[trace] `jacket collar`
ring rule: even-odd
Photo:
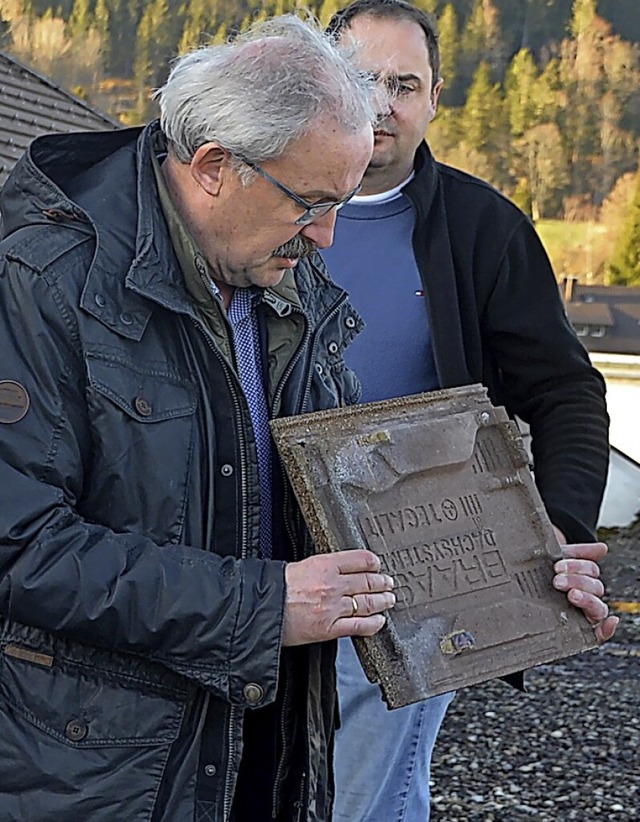
[[[427,299],[436,366],[441,387],[446,388],[473,382],[465,351],[461,317],[460,290],[464,289],[464,284],[458,282],[459,274],[452,254],[456,235],[451,235],[442,178],[443,166],[434,159],[427,144],[423,142],[417,149],[415,163],[416,175],[403,191],[409,198],[416,213],[416,227],[413,238],[414,251]]]
[[[160,201],[157,178],[153,166],[152,152],[166,149],[159,122],[155,121],[147,126],[138,136],[135,169],[130,168],[129,173],[135,181],[136,193],[135,201],[129,196],[129,208],[120,212],[117,229],[123,237],[129,233],[135,252],[124,280],[125,289],[118,295],[116,306],[120,306],[127,291],[136,311],[129,310],[128,325],[125,335],[141,337],[152,311],[148,299],[170,310],[195,316],[193,296],[189,293]],[[104,264],[109,257],[103,253],[100,242],[84,291],[82,306],[95,315],[95,289],[103,282]],[[278,306],[287,303],[287,312],[292,306],[301,307],[293,274],[288,274],[279,285],[270,289]],[[194,245],[193,257],[195,269],[206,274],[206,263]],[[104,232],[102,224],[96,231],[99,238]],[[102,309],[100,319],[104,322],[104,313]],[[135,225],[135,237],[131,236]]]
[[[403,190],[413,204],[418,221],[425,220],[435,201],[438,184],[437,164],[426,142],[424,140],[417,148],[414,164],[415,174],[413,178]]]
[[[94,234],[96,246],[80,300],[83,309],[117,333],[131,339],[141,339],[152,313],[154,303],[176,312],[195,316],[195,310],[175,254],[158,198],[158,191],[151,160],[151,153],[160,131],[159,121],[154,121],[144,128],[124,129],[107,132],[48,135],[36,139],[14,169],[2,192],[3,228],[5,235],[27,225],[63,223]],[[323,314],[342,292],[329,280],[319,254],[308,260],[304,260],[275,287],[267,289],[265,302],[278,313],[286,313],[294,307],[312,314],[311,320]]]

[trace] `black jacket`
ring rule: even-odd
[[[606,412],[604,383],[569,324],[550,263],[530,220],[499,192],[481,180],[435,161],[424,143],[416,154],[416,176],[403,190],[413,204],[416,214],[414,250],[425,288],[438,375],[442,388],[480,382],[487,386],[492,400],[530,425],[536,484],[553,523],[561,529],[570,542],[592,541],[608,468],[608,417]]]
[[[114,822],[228,820],[241,755],[243,714],[248,709],[273,703],[279,690],[278,778],[273,800],[282,820],[328,820],[331,800],[330,750],[334,719],[333,642],[282,650],[284,562],[259,559],[259,482],[249,414],[231,359],[201,319],[187,293],[160,208],[150,160],[153,125],[148,129],[39,138],[15,168],[1,195],[4,239],[0,247],[0,552],[0,822]],[[294,277],[266,293],[260,308],[268,339],[269,397],[274,416],[325,408],[357,400],[358,384],[343,362],[342,349],[362,325],[359,318],[316,261],[300,263]],[[289,558],[303,558],[311,548],[286,485],[283,503]]]

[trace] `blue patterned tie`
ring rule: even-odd
[[[257,297],[247,288],[236,288],[228,310],[228,316],[233,332],[238,374],[248,404],[256,444],[259,470],[261,504],[260,513],[260,543],[261,555],[265,558],[270,558],[272,554],[272,501],[271,497],[272,475],[271,435],[268,422],[269,418],[263,381],[257,317],[254,307],[254,301]]]

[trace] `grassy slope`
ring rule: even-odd
[[[535,226],[550,257],[556,274],[558,278],[568,275],[577,276],[581,282],[589,284],[602,284],[603,266],[610,253],[610,240],[604,227],[596,222],[571,222],[556,220],[540,220]]]

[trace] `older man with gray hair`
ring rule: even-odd
[[[393,582],[368,550],[316,557],[269,439],[268,418],[355,402],[359,385],[344,364],[342,351],[362,325],[343,292],[330,282],[315,251],[331,243],[337,207],[356,193],[373,148],[374,88],[314,26],[287,15],[259,26],[231,44],[205,48],[179,59],[158,96],[162,118],[143,129],[40,137],[17,165],[0,197],[4,235],[0,246],[0,819],[36,822],[168,821],[330,820],[332,799],[330,764],[335,712],[335,638],[376,633],[394,602]]]

